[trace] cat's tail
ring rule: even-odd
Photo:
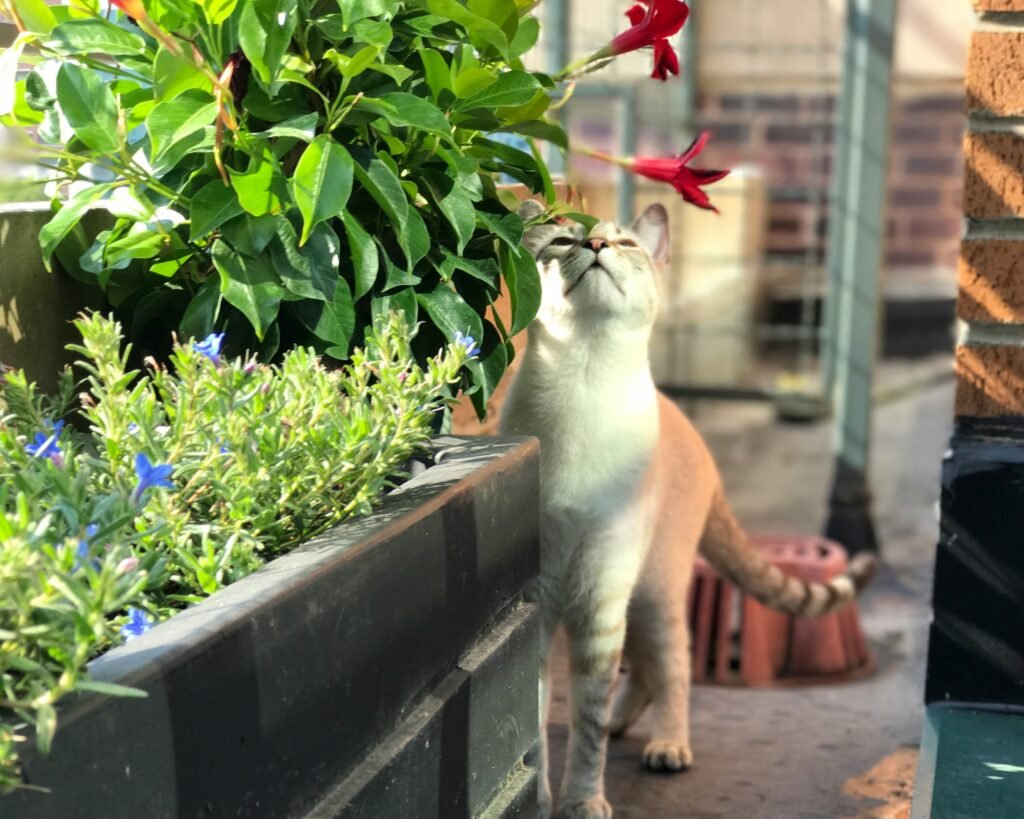
[[[853,601],[872,579],[878,568],[877,558],[869,554],[860,554],[851,559],[846,573],[827,582],[806,582],[788,575],[772,564],[751,544],[719,490],[713,501],[701,543],[701,552],[720,574],[768,607],[791,614],[815,617],[835,611]]]

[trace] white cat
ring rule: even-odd
[[[820,615],[848,603],[875,571],[871,557],[851,561],[850,574],[826,584],[809,584],[786,576],[754,551],[727,507],[717,469],[700,436],[674,404],[655,389],[648,361],[648,345],[658,303],[655,266],[668,260],[667,211],[657,205],[647,209],[630,229],[602,222],[585,237],[581,227],[547,223],[528,230],[523,243],[537,259],[543,286],[542,303],[502,415],[501,433],[535,435],[541,442],[541,569],[538,592],[542,624],[541,709],[546,723],[548,654],[554,628],[563,624],[568,638],[572,705],[571,733],[557,816],[561,819],[608,819],[612,813],[602,787],[608,734],[625,730],[649,704],[654,710],[655,733],[644,748],[643,761],[651,770],[683,770],[693,762],[689,741],[690,654],[684,604],[698,547],[718,571],[767,605],[792,613]],[[552,801],[546,767],[546,731],[541,726],[541,817],[550,816]],[[610,710],[608,703],[624,649],[628,664],[628,677]],[[540,206],[528,201],[521,212],[526,220],[539,216]]]

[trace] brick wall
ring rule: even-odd
[[[713,139],[705,155],[708,163],[729,166],[753,160],[765,170],[769,195],[766,241],[767,255],[781,259],[808,254],[823,259],[828,227],[826,200],[832,165],[833,118],[836,101],[833,95],[780,94],[751,97],[726,94],[703,95],[698,123],[713,132]],[[894,104],[890,166],[886,262],[887,268],[933,268],[947,271],[952,278],[961,230],[962,143],[964,128],[962,90],[934,91],[923,92],[899,91]]]
[[[967,701],[1024,705],[1024,564],[1021,533],[1024,528],[1024,213],[1024,137],[1019,126],[1024,113],[1024,91],[1019,80],[1024,68],[1024,0],[973,0],[978,22],[971,38],[966,85],[968,128],[963,144],[965,161],[963,209],[968,225],[961,247],[958,274],[961,339],[956,352],[956,428],[943,469],[940,541],[937,556],[926,691],[927,701]]]

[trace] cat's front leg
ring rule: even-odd
[[[609,729],[611,691],[618,671],[625,631],[625,605],[605,607],[600,616],[591,615],[576,622],[565,622],[569,646],[572,699],[572,723],[564,777],[559,802],[558,819],[609,819],[612,815],[611,807],[605,798],[603,781]]]

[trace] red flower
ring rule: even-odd
[[[665,82],[670,74],[678,76],[680,72],[678,56],[666,38],[655,41],[654,48],[654,66],[651,77]]]
[[[729,170],[713,170],[693,169],[687,166],[703,149],[710,137],[709,132],[702,132],[685,152],[674,158],[634,157],[627,166],[635,173],[655,180],[669,183],[681,194],[684,200],[701,208],[718,212],[701,187],[721,180],[729,174]]]
[[[641,2],[631,7],[626,13],[632,27],[613,39],[609,46],[610,53],[617,55],[637,50],[649,46],[654,48],[655,65],[651,77],[666,80],[670,73],[678,75],[679,71],[678,57],[666,38],[676,35],[689,16],[689,8],[683,0],[641,0]]]

